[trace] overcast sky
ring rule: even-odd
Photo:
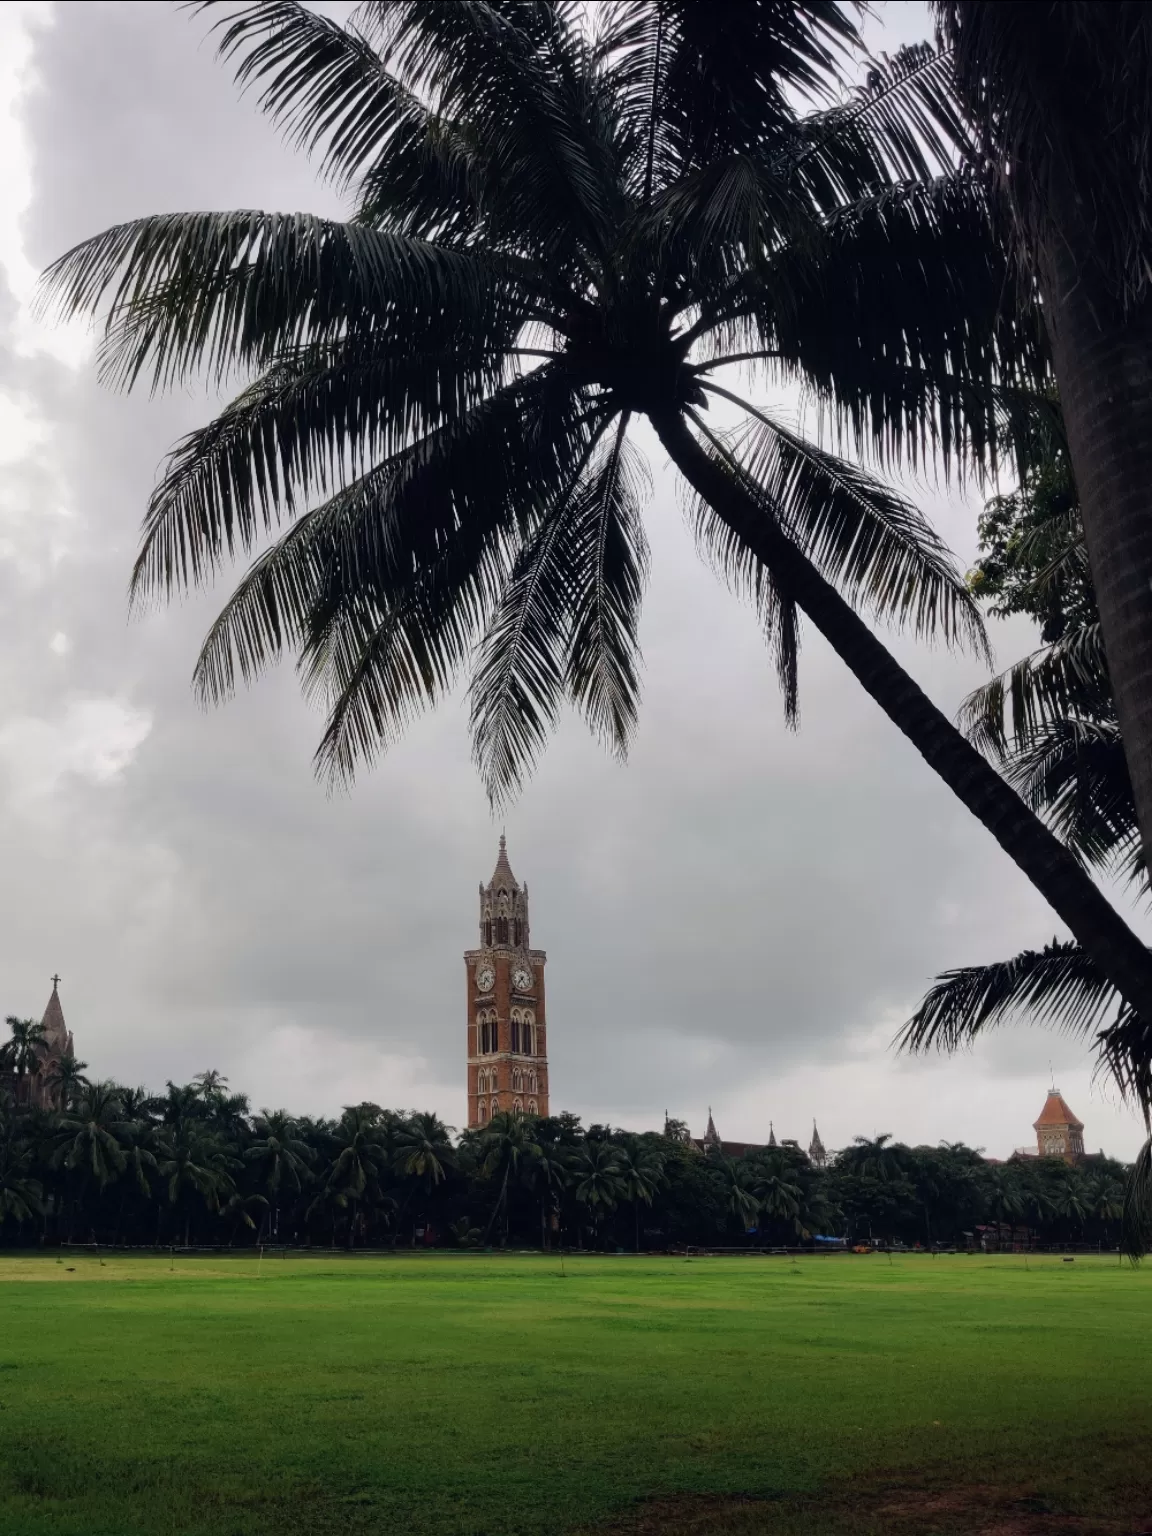
[[[159,401],[102,390],[84,336],[38,326],[28,308],[36,271],[72,243],[122,219],[159,211],[246,206],[334,213],[338,204],[214,62],[203,21],[164,3],[8,4],[0,8],[0,626],[0,1003],[4,1012],[40,1015],[55,971],[79,1053],[95,1073],[155,1086],[215,1066],[260,1104],[329,1113],[361,1097],[465,1119],[463,950],[476,941],[477,883],[491,874],[498,834],[472,766],[461,699],[426,720],[346,798],[329,799],[312,774],[321,720],[300,698],[290,666],[212,715],[197,709],[188,686],[197,644],[224,590],[129,623],[124,590],[146,499],[165,448],[209,413],[213,400],[195,390]],[[998,1156],[1030,1140],[1052,1065],[1093,1146],[1131,1155],[1140,1126],[1097,1085],[1083,1048],[1042,1030],[1007,1030],[961,1060],[907,1062],[889,1048],[895,1030],[937,971],[1045,942],[1059,927],[1043,902],[810,632],[804,638],[799,735],[787,732],[755,622],[698,562],[671,475],[654,450],[653,573],[644,617],[645,697],[639,740],[627,767],[611,761],[569,720],[506,825],[513,868],[531,887],[533,940],[547,950],[552,1107],[637,1128],[659,1125],[666,1108],[700,1133],[710,1104],[724,1136],[809,1135],[813,1116],[830,1146],[882,1130],[911,1141],[966,1140]],[[982,676],[976,663],[895,642],[901,658],[949,712]],[[921,486],[916,491],[963,560],[974,554],[976,501]],[[884,7],[874,47],[928,34],[922,7]],[[1005,662],[1033,643],[1026,626],[997,626],[994,639]]]

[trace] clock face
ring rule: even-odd
[[[483,964],[476,971],[476,983],[479,990],[486,993],[491,990],[494,984],[495,976],[493,968],[487,964]]]
[[[525,966],[518,966],[513,973],[513,982],[516,989],[521,992],[526,991],[532,986],[533,977],[530,969]]]

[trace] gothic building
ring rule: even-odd
[[[508,861],[505,837],[501,834],[497,864],[490,883],[480,886],[479,947],[465,952],[467,987],[467,1080],[469,1128],[483,1126],[497,1113],[509,1111],[541,1116],[549,1114],[544,972],[546,952],[530,948],[528,888],[518,883]]]
[[[59,1109],[60,1091],[55,1072],[63,1059],[74,1055],[73,1038],[65,1023],[58,990],[59,976],[54,976],[52,991],[41,1021],[43,1033],[35,1050],[36,1064],[34,1069],[18,1073],[0,1059],[0,1083],[9,1090],[18,1101],[43,1109]]]

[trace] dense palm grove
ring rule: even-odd
[[[433,1113],[393,1111],[368,1102],[348,1107],[335,1121],[252,1109],[218,1072],[208,1071],[159,1095],[84,1076],[84,1064],[66,1058],[50,1083],[58,1110],[30,1106],[27,1088],[37,1060],[33,1025],[12,1018],[2,1061],[10,1085],[0,1106],[0,1241],[16,1247],[45,1242],[150,1245],[255,1244],[623,1247],[813,1245],[821,1237],[947,1246],[1059,1243],[1116,1245],[1124,1197],[1123,1166],[1101,1158],[1072,1169],[1054,1158],[991,1164],[967,1146],[907,1147],[883,1137],[860,1138],[819,1169],[793,1141],[736,1158],[692,1146],[681,1123],[669,1122],[663,1134],[624,1132],[567,1114],[535,1119],[506,1115],[456,1138]]]

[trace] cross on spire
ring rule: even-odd
[[[58,990],[58,985],[61,979],[60,974],[55,974],[50,978],[53,984],[53,990],[54,992]]]

